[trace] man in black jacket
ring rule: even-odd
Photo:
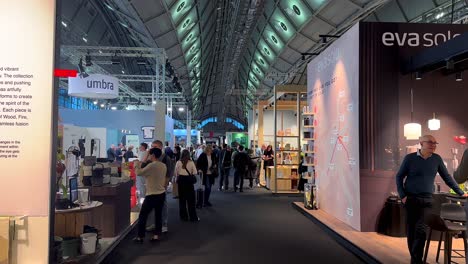
[[[244,150],[244,147],[240,144],[238,148],[238,153],[235,155],[233,164],[235,169],[235,171],[234,178],[235,176],[234,185],[234,190],[236,193],[237,189],[237,183],[239,183],[239,191],[243,193],[243,185],[245,176],[247,172],[249,161],[250,159],[248,155]]]
[[[223,149],[220,154],[219,163],[220,176],[219,183],[219,191],[223,190],[223,183],[224,185],[224,190],[228,190],[229,182],[229,177],[231,165],[232,151],[230,147],[226,144],[224,144]]]

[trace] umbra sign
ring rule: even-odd
[[[119,82],[117,78],[110,76],[99,74],[92,74],[84,78],[82,75],[74,78],[70,77],[69,80],[69,85],[68,94],[71,96],[87,98],[110,99],[117,98],[119,93]]]

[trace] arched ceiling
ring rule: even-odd
[[[333,40],[323,43],[319,34],[340,35],[360,20],[388,22],[440,22],[447,23],[466,20],[467,8],[464,0],[454,0],[454,19],[450,16],[452,0],[247,0],[110,0],[96,1],[70,0],[65,2],[62,13],[65,20],[72,21],[83,34],[94,40],[96,45],[110,45],[156,47],[166,49],[168,61],[173,67],[173,74],[177,85],[173,85],[172,91],[182,91],[193,111],[193,118],[200,120],[215,116],[219,119],[216,129],[221,130],[229,129],[228,125],[220,121],[229,116],[245,124],[247,111],[252,108],[256,100],[270,96],[274,84],[286,83],[305,84],[306,80],[305,71],[306,65],[314,56],[302,60],[301,53],[319,52],[327,47]],[[134,71],[146,72],[152,69],[136,67],[130,63],[129,67]],[[90,16],[89,6],[95,9],[95,16]],[[145,87],[133,87],[138,92]]]

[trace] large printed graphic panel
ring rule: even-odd
[[[0,1],[0,19],[2,39],[0,43],[0,164],[1,171],[0,176],[1,181],[0,190],[0,215],[49,216],[51,151],[53,92],[55,6],[55,0],[42,0],[40,1]]]
[[[336,41],[312,61],[308,64],[308,99],[314,115],[314,131],[315,169],[317,178],[319,207],[323,210],[360,231],[360,196],[359,173],[359,109],[358,105],[359,87],[359,25],[356,25]]]

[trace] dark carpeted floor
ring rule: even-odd
[[[136,230],[132,231],[103,263],[120,263],[124,264],[157,263],[183,264],[198,263],[208,264],[253,263],[257,264],[264,263],[362,263],[361,260],[341,246],[311,221],[292,208],[291,202],[300,200],[300,197],[274,196],[269,192],[261,188],[245,189],[243,194],[238,193],[213,191],[212,200],[214,207],[198,211],[201,221],[197,223],[181,222],[178,217],[178,202],[170,197],[169,201],[170,219],[169,232],[162,241],[155,245],[147,241],[142,245],[134,244],[131,240],[136,234]]]

